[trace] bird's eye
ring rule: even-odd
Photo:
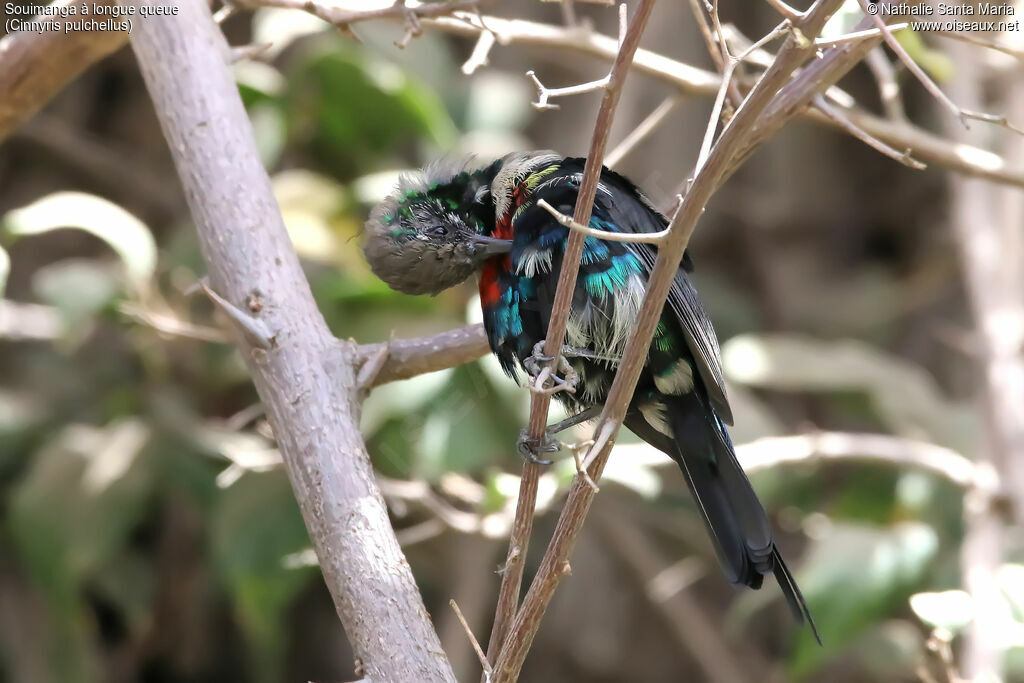
[[[448,229],[442,226],[438,226],[430,230],[430,234],[436,236],[443,236],[448,233]]]

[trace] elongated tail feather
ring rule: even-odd
[[[774,554],[774,573],[789,606],[790,610],[797,622],[802,624],[806,620],[818,644],[822,646],[822,640],[800,589],[776,547]]]
[[[695,391],[681,396],[654,395],[649,399],[663,406],[664,422],[653,424],[649,418],[654,413],[641,402],[637,410],[627,417],[625,424],[642,438],[672,457],[682,470],[707,528],[724,574],[731,582],[757,589],[761,587],[765,575],[774,574],[797,621],[801,623],[806,619],[819,642],[818,633],[799,588],[775,545],[769,519],[736,457],[727,433],[710,406]]]

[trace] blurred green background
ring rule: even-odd
[[[245,369],[208,302],[185,292],[205,272],[184,200],[130,50],[124,49],[92,69],[0,148],[0,583],[0,681],[344,681],[358,677]],[[757,593],[738,591],[723,581],[679,471],[656,454],[627,449],[612,464],[586,529],[524,669],[522,681],[914,681],[943,672],[925,643],[935,626],[955,634],[971,617],[960,568],[964,490],[934,473],[857,460],[760,468],[753,478],[817,620],[825,647],[793,625],[774,583]],[[882,433],[918,439],[973,457],[980,437],[975,364],[958,340],[971,329],[949,227],[946,172],[913,173],[838,133],[797,123],[753,158],[714,200],[693,240],[696,280],[721,339],[736,419],[735,442],[823,430]],[[362,221],[400,173],[448,152],[490,158],[511,150],[549,147],[565,154],[584,154],[599,95],[566,99],[557,113],[532,110],[527,68],[553,86],[599,78],[606,66],[574,53],[497,46],[488,66],[467,77],[459,71],[473,44],[429,31],[398,51],[399,24],[359,24],[355,41],[298,12],[262,10],[230,19],[224,27],[233,44],[273,42],[260,59],[233,66],[262,156],[321,309],[335,334],[365,342],[444,331],[479,319],[473,284],[428,299],[395,294],[369,272],[358,246]],[[525,420],[528,397],[487,360],[379,388],[367,399],[362,426],[402,541],[459,680],[476,680],[478,664],[446,603],[455,598],[485,643],[520,465],[512,445]],[[711,102],[686,101],[618,167],[663,205],[692,168]],[[687,8],[661,3],[643,46],[690,63],[709,65]],[[612,137],[612,147],[669,93],[663,85],[633,75],[626,88]],[[1024,564],[1003,565],[998,588],[1017,628],[1024,629]],[[544,476],[542,504],[555,507],[574,469],[564,461]],[[530,3],[496,9],[499,14],[561,23],[557,6]],[[868,74],[857,72],[842,85],[873,107],[878,98]],[[539,519],[526,573],[533,572],[555,515]],[[768,6],[735,19],[750,36],[765,31]],[[916,88],[907,87],[907,108],[927,121],[933,106]],[[580,7],[603,31],[614,33],[612,10]],[[1024,681],[1024,657],[1011,650],[1009,678]]]

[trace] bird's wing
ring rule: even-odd
[[[694,268],[688,254],[684,256],[668,295],[667,302],[683,329],[687,344],[708,394],[708,399],[720,418],[729,426],[734,422],[727,396],[718,341],[711,322],[704,309],[698,294],[686,273]],[[605,169],[602,174],[601,184],[606,191],[598,192],[595,202],[596,213],[606,215],[608,221],[626,232],[656,232],[664,229],[668,222],[630,182],[618,174]],[[656,246],[640,243],[629,243],[626,247],[640,259],[649,273],[653,269],[657,254]]]

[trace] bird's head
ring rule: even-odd
[[[411,294],[435,294],[465,280],[490,257],[509,252],[511,241],[488,236],[494,221],[494,210],[489,191],[489,183],[494,174],[492,167],[469,171],[465,162],[454,166],[450,164],[429,166],[418,174],[402,177],[394,191],[372,211],[366,225],[364,252],[373,272],[395,290]]]

